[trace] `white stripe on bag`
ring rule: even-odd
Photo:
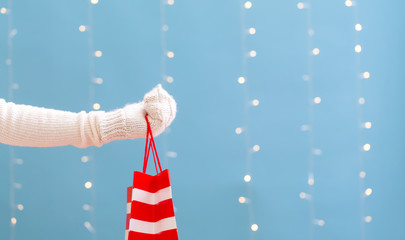
[[[127,214],[131,213],[131,203],[127,203]]]
[[[160,190],[155,193],[152,193],[145,191],[139,189],[133,188],[132,193],[132,201],[136,201],[148,204],[154,205],[162,201],[173,198],[172,197],[171,188],[170,186],[168,187]]]
[[[170,217],[158,221],[154,223],[152,222],[147,222],[134,219],[130,219],[129,230],[131,231],[148,234],[156,234],[165,231],[177,228],[176,224],[175,217]]]

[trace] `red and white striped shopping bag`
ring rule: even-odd
[[[127,210],[126,227],[125,240],[178,240],[177,228],[176,223],[173,205],[169,169],[163,171],[158,157],[155,144],[149,122],[146,114],[145,118],[148,126],[147,131],[143,172],[134,171],[133,186],[127,188]],[[146,170],[149,154],[151,147],[157,174],[154,176],[146,174]]]

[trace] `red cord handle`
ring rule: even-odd
[[[160,173],[162,170],[159,158],[157,153],[156,146],[154,141],[152,132],[150,124],[147,117],[149,115],[147,114],[146,113],[145,118],[147,125],[146,141],[145,148],[144,162],[143,169],[143,173],[146,173],[146,171],[149,155],[151,148],[153,145],[152,152],[152,153],[154,160],[156,171],[159,174],[158,167],[159,166]],[[149,140],[149,136],[150,134],[150,138]],[[148,147],[148,143],[149,141],[149,145]],[[155,156],[156,154],[156,158]]]

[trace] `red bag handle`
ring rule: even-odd
[[[154,160],[156,171],[159,174],[158,167],[159,166],[160,173],[162,170],[159,158],[157,152],[150,124],[147,117],[149,115],[147,114],[146,113],[145,118],[147,125],[146,141],[145,148],[144,162],[143,169],[143,173],[146,173],[146,171],[149,155],[151,148],[153,145],[152,152],[152,153]],[[148,140],[149,142],[149,147],[148,144]],[[149,140],[149,136],[150,134],[150,138]],[[155,156],[156,154],[156,158]]]

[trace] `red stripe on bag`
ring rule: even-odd
[[[154,176],[149,175],[141,172],[135,171],[134,172],[133,184],[133,188],[135,188],[143,190],[152,193],[154,193],[162,189],[170,186],[169,169],[167,169],[163,171]]]
[[[158,234],[147,234],[135,232],[130,231],[129,234],[129,239],[143,240],[177,240],[178,238],[177,229],[173,229],[171,230],[165,231]]]
[[[158,204],[154,205],[151,205],[140,202],[134,201],[132,201],[131,208],[131,218],[143,221],[152,222],[156,222],[162,219],[175,216],[174,214],[172,198],[167,200],[163,201]]]

